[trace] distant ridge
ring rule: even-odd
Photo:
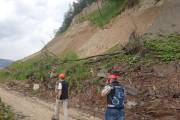
[[[0,69],[4,68],[11,64],[13,61],[11,60],[4,59],[0,59]]]

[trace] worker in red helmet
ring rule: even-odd
[[[108,74],[108,79],[106,80],[106,84],[111,84],[113,80],[118,79],[116,78],[120,77],[114,74],[110,74],[109,76]]]
[[[105,95],[107,98],[107,106],[106,111],[104,116],[104,120],[124,120],[124,90],[123,86],[121,86],[117,80],[118,76],[115,74],[109,74],[106,83],[107,84],[103,89],[101,93],[101,94],[104,98]]]
[[[60,73],[58,77],[60,81],[59,81],[57,86],[56,89],[57,89],[56,92],[57,93],[56,98],[56,103],[54,111],[54,116],[53,114],[52,120],[59,120],[59,104],[62,103],[63,105],[64,116],[64,120],[68,120],[68,83],[69,82],[65,81],[65,75],[64,73]]]

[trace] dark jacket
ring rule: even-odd
[[[113,88],[107,96],[107,103],[108,105],[112,105],[112,100],[110,99],[114,96],[115,92],[115,88],[114,90]],[[117,86],[121,86],[118,81],[114,81],[110,84],[112,87]],[[122,110],[124,108],[123,106]]]
[[[60,97],[60,100],[63,100],[68,99],[68,82],[64,81],[61,81],[62,87],[62,93]]]

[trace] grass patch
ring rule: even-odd
[[[1,100],[0,98],[0,120],[15,120],[13,119],[14,115],[11,111],[9,106],[5,105]]]
[[[62,55],[61,53],[59,58],[63,61],[70,60],[74,60],[79,58],[77,54],[75,52],[71,51],[65,51],[67,52],[63,52]]]
[[[180,35],[169,35],[171,36],[163,37],[158,37],[150,40],[146,40],[145,45],[146,48],[150,49],[149,57],[153,57],[155,60],[155,58],[159,59],[163,61],[173,61],[179,59],[180,59]]]
[[[25,61],[19,61],[9,66],[7,69],[0,71],[0,78],[3,78],[3,80],[9,79],[12,80],[25,80],[32,79],[38,82],[40,82],[48,79],[49,75],[48,73],[52,68],[52,67],[56,66],[56,71],[54,71],[58,74],[61,73],[65,73],[67,77],[66,78],[68,81],[70,85],[70,87],[74,86],[75,87],[80,87],[80,81],[83,80],[84,80],[89,77],[90,71],[88,66],[83,64],[85,63],[81,61],[77,62],[70,62],[62,64],[60,64],[60,60],[62,63],[62,61],[78,59],[79,58],[77,54],[71,51],[68,52],[63,53],[58,57],[60,58],[55,58],[51,56],[44,56],[27,60]]]
[[[5,78],[13,80],[26,80],[33,76],[33,79],[39,80],[43,80],[46,76],[47,77],[48,70],[51,69],[51,65],[56,63],[56,59],[52,58],[48,56],[43,56],[43,54],[40,58],[39,56],[31,59],[29,59],[25,61],[18,61],[10,65],[8,68],[1,71],[0,72],[0,76],[1,78]]]
[[[142,65],[147,66],[151,66],[152,64],[156,64],[160,62],[169,62],[173,61],[180,60],[180,35],[171,35],[167,36],[160,36],[154,37],[148,36],[144,38],[144,44],[145,48],[147,48],[149,52],[145,54],[145,57],[139,57],[138,55],[134,54],[123,54],[116,56],[114,56],[104,60],[105,61],[101,61],[101,67],[104,69],[106,69],[118,64],[121,64],[125,66]],[[106,51],[109,53],[120,51],[122,49],[117,45],[112,48]]]
[[[59,65],[57,69],[57,73],[65,73],[67,77],[65,78],[68,80],[70,87],[81,87],[80,82],[83,80],[87,79],[90,75],[90,70],[88,66],[83,63],[85,62],[81,61],[77,61],[79,62],[70,62]],[[71,51],[63,53],[60,57],[61,59],[62,60],[64,61],[68,60],[72,60],[79,59],[78,55],[75,53]]]
[[[127,4],[127,0],[107,0],[107,2],[105,2],[102,6],[100,10],[101,12],[100,14],[99,10],[96,10],[88,15],[87,18],[89,20],[94,24],[97,26],[101,27],[110,22],[112,18],[120,14],[122,10],[126,5]],[[81,21],[86,19],[86,17],[82,17],[81,20]]]

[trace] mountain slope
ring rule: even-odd
[[[93,25],[88,21],[86,21],[82,23],[76,23],[71,25],[71,26],[65,34],[59,37],[54,39],[48,46],[51,51],[58,55],[65,51],[69,50],[74,51],[81,57],[86,57],[91,55],[100,54],[111,48],[117,44],[119,43],[119,44],[123,45],[127,43],[130,35],[133,31],[135,31],[139,34],[144,34],[153,23],[156,18],[159,14],[159,7],[151,7],[149,8],[140,10],[136,13],[131,10],[126,10],[123,14],[118,16],[111,21],[111,23],[105,26],[104,29],[100,28],[98,28],[94,25]]]
[[[0,59],[0,69],[5,67],[11,64],[13,61],[4,59]]]
[[[150,33],[157,34],[161,34],[165,35],[175,33],[180,33],[180,14],[177,12],[180,11],[180,1],[178,0],[170,0],[172,1],[168,2],[161,7],[161,11],[159,16],[158,16],[156,20],[153,24],[151,28],[149,30]]]
[[[16,80],[22,80],[17,82],[12,81],[8,85],[14,89],[22,91],[26,94],[34,95],[47,100],[52,99],[54,90],[52,89],[56,82],[56,75],[63,72],[67,75],[66,81],[68,81],[70,88],[70,106],[81,109],[95,116],[98,116],[102,118],[105,105],[105,100],[100,95],[101,90],[105,84],[102,75],[106,76],[107,73],[111,72],[120,74],[119,82],[123,85],[135,88],[140,94],[133,96],[133,97],[127,94],[126,98],[127,102],[126,117],[127,120],[140,120],[144,119],[149,120],[179,120],[179,96],[180,84],[179,80],[180,66],[180,41],[179,43],[180,37],[177,31],[172,31],[172,27],[180,28],[179,22],[179,0],[160,0],[157,4],[157,0],[140,0],[141,2],[134,8],[125,10],[121,15],[114,16],[110,23],[101,28],[94,25],[89,21],[78,22],[74,21],[66,32],[60,36],[55,38],[46,47],[51,51],[62,58],[58,59],[44,49],[45,52],[41,51],[28,58],[24,61],[21,61],[14,64],[6,71],[2,71],[3,77],[7,77]],[[122,51],[122,54],[114,55],[111,54],[83,61],[66,61],[88,56],[110,52],[117,52]],[[32,86],[38,83],[40,84],[40,89],[36,92],[34,91]],[[49,77],[52,70],[55,76],[50,81]],[[123,50],[119,50],[120,44],[125,46]],[[156,35],[144,35],[147,33],[151,33]],[[170,34],[172,35],[162,36],[165,34]],[[162,32],[163,28],[167,32]],[[132,33],[136,33],[133,38]],[[21,83],[23,79],[26,83]],[[167,24],[168,28],[163,26]],[[70,51],[69,53],[63,53]],[[174,16],[176,20],[173,19]]]
[[[155,0],[150,0],[150,2],[145,1],[140,3],[139,5],[134,8],[125,10],[122,14],[112,19],[110,23],[104,26],[103,29],[91,24],[89,21],[85,21],[82,23],[73,23],[70,27],[66,33],[54,39],[47,45],[50,51],[58,55],[66,51],[73,51],[77,53],[81,57],[87,57],[93,55],[101,54],[116,45],[119,44],[124,46],[129,40],[129,38],[132,32],[136,32],[138,35],[142,35],[146,33],[150,33],[159,34],[159,33],[166,34],[170,34],[175,32],[180,33],[180,25],[178,21],[180,18],[179,10],[180,3],[178,0],[174,0],[170,1],[166,0],[156,3]]]

